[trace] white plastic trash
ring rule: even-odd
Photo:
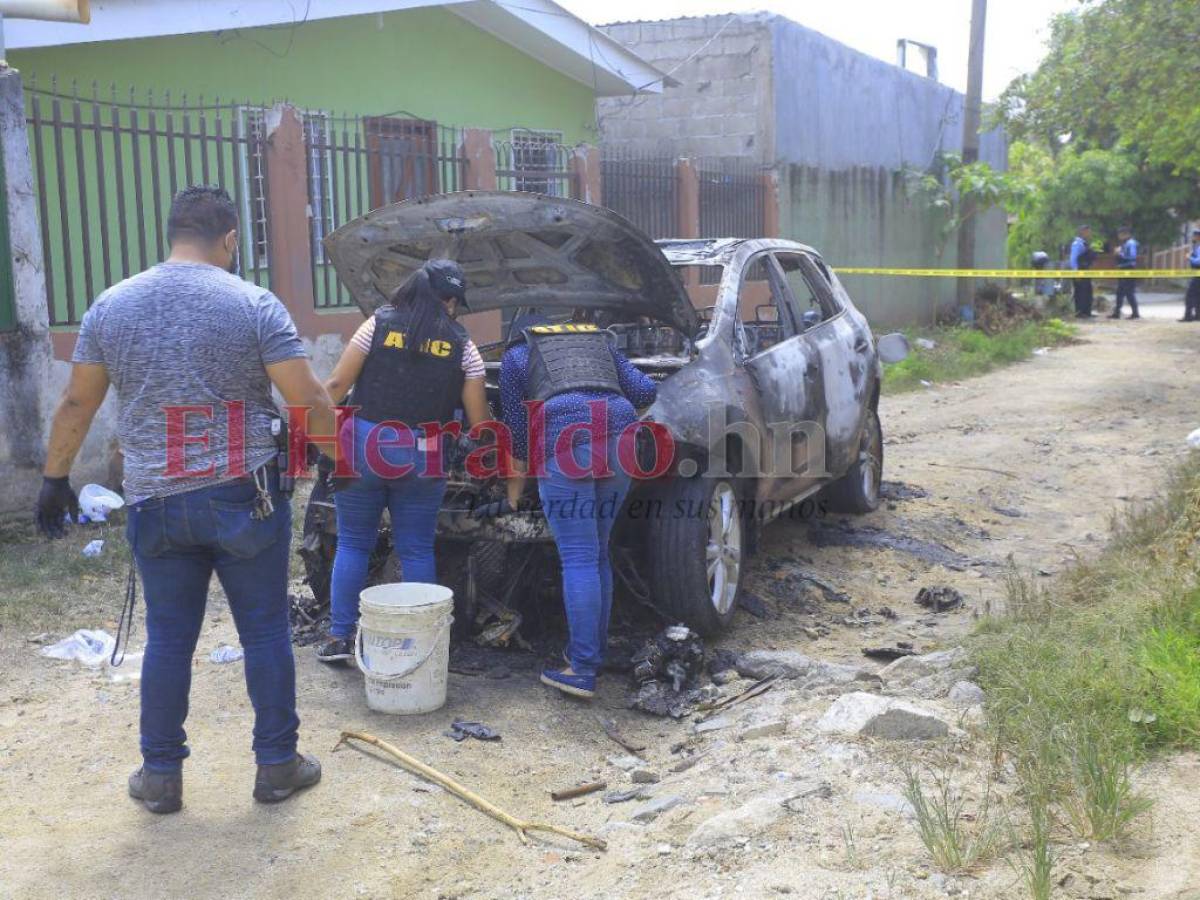
[[[226,644],[221,644],[210,653],[209,658],[211,662],[218,664],[225,664],[235,662],[244,658],[244,651],[240,648],[236,648]]]
[[[98,484],[90,483],[84,486],[78,495],[78,499],[81,515],[94,522],[105,522],[109,513],[124,506],[124,501],[122,497],[114,492]]]
[[[96,668],[108,662],[115,646],[115,637],[103,630],[80,629],[70,636],[40,650],[40,656],[65,660],[77,660],[87,667]]]
[[[82,550],[82,554],[86,557],[97,557],[102,554],[105,541],[100,539],[96,539],[89,542]]]
[[[373,710],[396,715],[420,714],[438,709],[445,704],[449,655],[450,627],[453,620],[453,592],[444,586],[412,582],[381,585],[365,589],[360,596],[360,621],[355,647],[356,663],[364,675],[367,706]]]
[[[1200,449],[1200,428],[1197,428],[1190,433],[1186,438],[1186,442],[1191,449]]]

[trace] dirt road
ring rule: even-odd
[[[902,762],[952,760],[968,794],[977,795],[988,756],[971,717],[935,697],[926,702],[952,725],[950,739],[918,745],[840,737],[819,731],[815,724],[847,685],[787,683],[729,714],[727,726],[697,735],[691,723],[649,718],[623,709],[624,684],[611,677],[591,708],[553,696],[535,682],[534,660],[514,656],[506,679],[451,675],[449,705],[433,715],[398,720],[367,712],[358,676],[317,665],[309,648],[298,651],[303,746],[322,757],[325,783],[306,795],[272,809],[251,802],[250,709],[243,690],[241,664],[213,665],[207,653],[221,641],[237,642],[224,603],[214,600],[195,664],[183,813],[156,819],[124,797],[126,775],[136,764],[137,686],[38,657],[24,634],[0,633],[0,897],[667,897],[1020,897],[1012,870],[1000,861],[971,878],[944,878],[930,868],[901,796]],[[736,650],[787,650],[867,668],[858,688],[894,690],[867,677],[882,665],[862,658],[861,647],[908,640],[922,652],[952,646],[978,616],[1002,603],[1006,559],[1027,571],[1053,573],[1101,546],[1111,516],[1151,496],[1197,422],[1200,325],[1101,321],[1083,328],[1084,341],[977,380],[885,399],[886,476],[926,496],[897,500],[862,520],[777,523],[769,529],[748,582],[768,618],[743,613],[721,646]],[[1164,801],[1132,850],[1070,845],[1059,850],[1063,897],[1198,897],[1200,848],[1192,828],[1200,802],[1194,758],[1152,766],[1142,783]],[[418,779],[353,750],[329,753],[342,727],[372,731],[452,774],[516,813],[604,836],[608,853],[555,843],[522,846],[511,831]],[[555,805],[547,791],[599,778],[613,790],[631,787],[630,763],[597,723],[598,714],[615,718],[626,736],[647,746],[638,765],[660,778],[643,800],[607,805],[599,794]],[[919,587],[952,584],[967,596],[967,608],[934,617],[913,603]],[[455,743],[442,734],[454,717],[484,720],[504,735],[500,744]],[[652,819],[645,803],[672,798],[679,802]],[[828,597],[804,577],[816,576],[849,599]]]

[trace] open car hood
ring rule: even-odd
[[[471,312],[504,308],[535,307],[548,311],[583,307],[619,310],[623,316],[648,316],[674,326],[690,337],[698,331],[698,318],[680,279],[656,244],[627,220],[609,210],[577,201],[519,192],[457,192],[404,201],[377,209],[340,227],[325,238],[324,245],[336,271],[364,313],[368,315],[388,299],[407,276],[429,258],[446,257],[459,261],[468,276],[468,301]]]

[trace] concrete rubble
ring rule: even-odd
[[[855,692],[841,696],[816,724],[820,732],[875,737],[897,740],[929,740],[948,736],[949,726],[936,713],[906,701],[863,692]]]

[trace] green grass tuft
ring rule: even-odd
[[[933,383],[953,381],[976,376],[1030,357],[1036,348],[1073,342],[1075,330],[1057,318],[1037,323],[1027,323],[1012,330],[990,335],[976,329],[961,327],[909,332],[908,336],[912,345],[909,357],[898,363],[885,366],[883,387],[886,393],[897,393],[920,388],[922,381]],[[913,340],[919,336],[933,340],[937,346],[930,350],[920,348]]]

